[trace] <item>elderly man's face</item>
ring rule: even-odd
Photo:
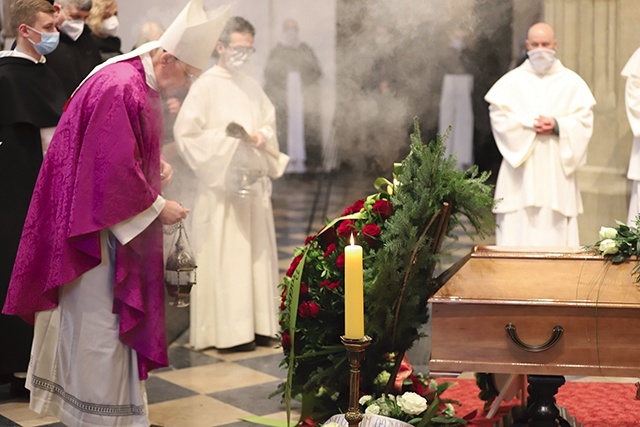
[[[154,67],[156,78],[159,88],[161,94],[167,96],[174,96],[185,89],[188,89],[195,80],[200,74],[200,70],[180,60],[176,57],[166,52],[161,55],[161,60],[158,68]]]
[[[57,19],[57,24],[58,28],[65,20],[81,21],[85,21],[89,17],[90,11],[84,11],[80,10],[74,5],[72,5],[68,8],[59,8]]]
[[[542,48],[556,50],[557,42],[552,31],[550,29],[543,27],[533,29],[529,32],[528,37],[525,43],[527,50],[530,50]]]

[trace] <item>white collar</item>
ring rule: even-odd
[[[10,50],[0,51],[0,58],[5,57],[14,57],[26,59],[36,64],[41,63],[46,63],[46,57],[42,54],[39,60],[34,59],[33,57],[21,51],[16,48],[15,50]]]
[[[151,56],[149,53],[145,53],[140,56],[145,73],[146,82],[149,87],[157,92],[159,91],[156,77]]]

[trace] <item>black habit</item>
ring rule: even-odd
[[[0,133],[0,259],[0,306],[4,304],[20,237],[33,190],[39,171],[43,156],[40,129],[57,126],[66,97],[58,77],[48,65],[17,57],[0,57]],[[33,328],[18,317],[0,314],[0,376],[10,375],[15,372],[26,372],[33,335]]]
[[[51,53],[46,55],[47,63],[56,73],[61,81],[67,97],[71,95],[77,87],[92,70],[95,66],[99,65],[102,61],[99,49],[94,40],[88,27],[85,25],[82,33],[79,38],[75,41],[62,31],[60,33],[60,40],[56,49]]]

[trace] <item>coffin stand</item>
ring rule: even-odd
[[[527,375],[529,382],[526,420],[530,426],[556,426],[558,417],[554,395],[564,382],[564,375],[638,377],[640,370],[640,352],[634,350],[640,340],[640,288],[631,273],[636,261],[614,265],[599,256],[585,252],[578,248],[527,249],[499,247],[477,247],[438,278],[442,286],[432,299],[432,349],[430,372],[482,372]]]

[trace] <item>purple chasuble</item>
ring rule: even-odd
[[[71,282],[101,262],[100,231],[133,217],[149,208],[161,193],[160,152],[162,113],[158,93],[147,86],[142,62],[138,57],[106,66],[84,83],[69,102],[62,116],[44,160],[34,191],[21,240],[3,313],[19,316],[32,324],[36,312],[57,307],[59,287]],[[146,379],[150,370],[168,365],[164,307],[162,236],[162,224],[156,219],[146,229],[127,244],[116,243],[114,267],[115,273],[113,312],[120,315],[119,339],[137,352],[140,379]]]

